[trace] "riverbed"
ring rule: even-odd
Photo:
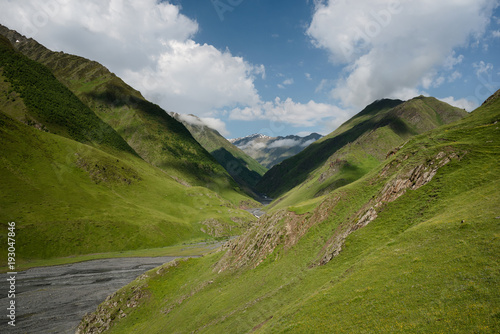
[[[156,257],[154,258],[120,258],[96,260],[72,264],[48,267],[34,268],[17,273],[15,301],[16,311],[15,328],[7,324],[6,310],[10,301],[7,297],[7,293],[2,293],[0,301],[4,313],[0,333],[74,333],[80,321],[86,313],[95,311],[98,305],[106,299],[106,297],[126,285],[145,272],[158,266],[171,261],[177,257]],[[2,286],[6,287],[7,281],[3,280]],[[7,274],[2,274],[3,278]]]

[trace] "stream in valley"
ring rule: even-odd
[[[95,311],[98,305],[106,299],[106,297],[132,281],[144,272],[175,259],[177,257],[156,257],[154,258],[120,258],[96,260],[58,266],[34,268],[22,272],[18,272],[16,276],[16,293],[15,298],[16,316],[15,327],[8,325],[7,310],[10,301],[7,297],[8,288],[6,279],[2,278],[2,293],[0,300],[0,305],[3,310],[0,333],[74,333],[80,321],[86,313]],[[7,273],[0,276],[9,278]]]

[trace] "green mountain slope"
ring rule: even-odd
[[[498,333],[500,329],[500,262],[497,255],[500,250],[500,190],[500,98],[496,97],[464,119],[412,138],[395,154],[361,178],[326,195],[318,206],[301,212],[285,209],[264,217],[249,231],[220,252],[203,258],[180,261],[154,269],[118,292],[100,306],[96,312],[85,317],[80,326],[81,332],[109,329],[110,333],[146,332],[151,333],[249,333]]]
[[[52,52],[32,39],[28,39],[4,26],[0,26],[0,35],[5,35],[18,50],[30,58],[48,67],[57,79],[69,88],[79,99],[105,122],[111,126],[144,160],[158,167],[183,184],[208,187],[237,205],[242,201],[249,200],[220,164],[198,143],[181,123],[171,117],[160,107],[144,99],[140,93],[129,86],[99,63],[80,57],[59,52]],[[102,135],[98,128],[93,128],[97,135]]]
[[[254,159],[249,156],[244,152],[232,144],[217,131],[203,124],[202,120],[196,116],[192,115],[182,115],[171,112],[170,115],[179,121],[183,123],[193,136],[228,172],[233,178],[237,182],[250,192],[267,170]]]
[[[134,150],[107,124],[98,117],[72,93],[56,79],[46,67],[30,60],[13,49],[8,40],[0,35],[2,42],[0,46],[1,89],[5,100],[2,111],[24,123],[37,126],[43,130],[52,132],[83,143],[91,143],[100,147],[105,146],[135,154]],[[19,102],[16,106],[8,106],[14,104],[18,98]]]
[[[7,222],[16,222],[16,264],[33,260],[94,253],[163,247],[183,242],[239,234],[253,221],[253,216],[247,212],[236,208],[233,204],[216,193],[204,187],[183,185],[160,169],[142,160],[115,131],[100,119],[51,74],[49,70],[14,50],[6,39],[0,36],[0,191],[0,227],[4,233],[0,233],[0,242],[7,245]],[[0,251],[2,268],[7,260],[7,248]]]
[[[381,100],[373,103],[329,135],[322,138],[297,155],[284,161],[267,172],[258,185],[257,189],[275,198],[282,196],[277,206],[284,207],[306,200],[317,198],[339,187],[350,183],[358,179],[377,166],[385,159],[389,151],[403,144],[411,137],[439,126],[459,119],[467,115],[466,111],[451,106],[434,98],[421,96],[405,102],[398,100]]]

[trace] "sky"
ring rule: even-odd
[[[270,136],[305,135],[314,132],[326,135],[375,100],[386,98],[410,99],[420,95],[432,96],[471,112],[500,87],[500,9],[498,0],[215,0],[46,0],[0,0],[0,23],[38,41],[50,49],[79,55],[100,62],[147,98],[167,111],[196,115],[227,138],[234,138],[259,133]]]

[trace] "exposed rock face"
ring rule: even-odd
[[[337,203],[341,200],[339,195],[338,197],[329,197],[319,205],[313,213],[301,215],[286,210],[282,210],[272,215],[265,216],[247,233],[239,238],[227,243],[225,247],[228,251],[215,266],[214,271],[221,272],[228,269],[237,269],[248,265],[255,268],[275,250],[278,245],[283,245],[285,251],[297,243],[307,232],[312,226],[325,220],[332,212]],[[453,159],[461,159],[454,151],[447,152],[441,151],[433,158],[412,168],[402,169],[402,163],[409,159],[409,155],[393,160],[379,173],[378,178],[386,179],[391,175],[395,175],[388,179],[382,190],[351,217],[339,225],[333,234],[325,244],[312,266],[324,265],[340,253],[347,237],[355,231],[366,226],[378,217],[378,213],[386,204],[394,201],[409,190],[415,190],[430,182],[441,167],[447,164]]]
[[[454,152],[440,152],[432,159],[424,163],[417,166],[406,172],[397,173],[395,178],[389,181],[376,197],[377,198],[371,200],[348,221],[340,225],[337,230],[324,247],[316,264],[323,265],[327,263],[332,259],[339,254],[346,239],[351,233],[367,225],[371,222],[376,219],[378,215],[376,209],[380,209],[386,204],[394,201],[401,196],[408,190],[415,190],[430,182],[440,168],[447,164],[453,159],[461,158]],[[381,178],[388,173],[389,169],[394,168],[394,161],[397,169],[402,162],[395,160],[384,168],[380,174]],[[407,160],[409,156],[405,156],[402,160]]]
[[[132,295],[126,295],[123,289],[116,292],[112,295],[107,297],[103,303],[99,305],[97,310],[95,312],[85,315],[77,329],[75,334],[84,334],[82,333],[97,334],[102,333],[108,330],[115,319],[126,317],[131,310],[139,305],[140,301],[147,296],[145,289],[146,285],[137,285],[132,291]],[[144,274],[138,280],[145,280],[148,276]]]
[[[202,223],[205,227],[201,228],[201,231],[205,233],[214,237],[221,237],[227,235],[227,231],[232,229],[232,226],[221,222],[216,219],[209,219],[202,222]]]
[[[221,272],[228,269],[236,269],[248,265],[254,268],[258,266],[278,245],[283,244],[285,252],[299,241],[313,225],[326,219],[329,214],[329,210],[339,199],[339,197],[325,200],[315,211],[312,215],[300,215],[286,210],[282,210],[272,215],[261,218],[258,224],[242,236],[225,244],[226,253],[216,265],[214,271]]]

